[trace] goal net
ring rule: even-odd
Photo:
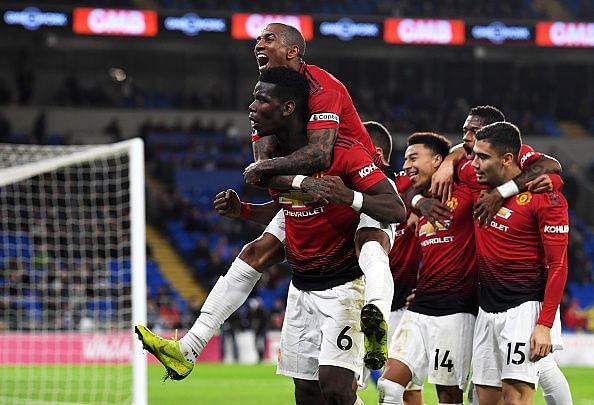
[[[143,142],[136,139],[110,145],[84,146],[49,146],[0,144],[0,403],[21,404],[92,404],[146,403],[146,358],[132,332],[133,323],[146,323]]]

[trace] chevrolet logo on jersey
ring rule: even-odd
[[[293,208],[305,208],[307,204],[315,203],[317,200],[307,193],[303,191],[297,190],[289,190],[291,191],[281,193],[279,197],[279,204],[289,205]]]
[[[496,216],[506,219],[509,219],[510,217],[513,213],[513,211],[505,207],[501,207],[497,213]]]
[[[451,220],[445,220],[443,224],[439,222],[437,224],[437,231],[435,228],[432,224],[428,222],[422,225],[419,229],[419,236],[425,236],[427,237],[432,236],[436,234],[440,231],[447,230],[451,224]]]

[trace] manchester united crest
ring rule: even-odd
[[[529,192],[525,192],[516,196],[516,203],[519,205],[526,205],[530,203],[532,199],[532,194]]]
[[[454,211],[458,205],[458,199],[457,197],[453,197],[446,201],[445,205],[452,211]]]

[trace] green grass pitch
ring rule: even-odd
[[[160,378],[164,373],[162,368],[153,366],[149,367],[149,404],[183,403],[188,400],[203,404],[226,404],[257,405],[272,404],[277,405],[294,404],[292,379],[275,374],[275,365],[258,365],[252,366],[213,364],[198,364],[190,376],[182,381],[161,383]],[[562,368],[569,382],[573,395],[574,405],[594,405],[594,368],[570,368]],[[377,391],[373,385],[359,394],[366,404],[377,404]],[[424,398],[427,405],[437,404],[437,399],[434,387],[427,384],[424,388]],[[544,404],[542,393],[538,390],[534,404]]]
[[[275,375],[275,365],[252,365],[198,364],[190,376],[182,381],[177,382],[171,381],[161,382],[164,372],[162,366],[152,365],[148,368],[149,404],[154,405],[182,404],[186,403],[212,405],[228,404],[251,405],[276,405],[293,404],[293,386],[290,378]],[[102,403],[116,404],[127,396],[126,388],[131,384],[131,375],[129,368],[102,366],[83,366],[69,367],[47,366],[26,367],[4,366],[0,368],[0,404],[84,404],[97,403],[98,396],[91,397],[91,387],[96,387],[102,396]],[[570,367],[562,369],[570,384],[575,405],[594,405],[594,368],[583,368]],[[377,393],[374,386],[360,393],[366,404],[377,404]],[[437,404],[434,386],[426,385],[424,392],[425,403],[429,405]],[[535,404],[544,404],[541,392],[537,391]],[[117,393],[114,388],[119,385],[124,392]],[[70,389],[70,394],[63,394],[64,389]]]

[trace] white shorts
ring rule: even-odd
[[[264,231],[271,234],[277,238],[280,242],[284,244],[285,240],[285,218],[284,213],[282,209],[280,209],[267,226]]]
[[[403,316],[406,311],[406,306],[401,308],[394,311],[391,311],[388,322],[388,342],[391,342],[393,336]]]
[[[395,311],[391,311],[388,322],[388,334],[387,341],[391,342],[392,338],[397,327],[407,308],[403,307]],[[367,387],[370,374],[369,370],[366,367],[362,376],[357,382],[359,387],[359,390],[363,390]],[[411,381],[405,388],[405,392],[406,391],[422,390],[422,385],[415,384]]]
[[[503,379],[513,379],[533,384],[536,388],[542,366],[546,363],[530,361],[530,338],[542,307],[542,303],[538,301],[527,301],[504,312],[490,313],[479,309],[474,336],[473,355],[473,382],[478,385],[501,387]],[[558,311],[550,334],[554,350],[559,350],[563,348]]]
[[[448,386],[456,386],[465,391],[470,371],[472,350],[472,339],[476,317],[468,313],[459,313],[442,316],[430,316],[406,310],[391,341],[389,349],[389,357],[400,361],[408,366],[412,374],[412,383],[422,385],[425,378],[432,384]]]
[[[277,373],[286,376],[307,380],[319,380],[319,366],[326,365],[336,366],[352,370],[357,375],[361,375],[363,368],[363,336],[360,326],[360,314],[364,301],[364,282],[363,277],[323,291],[303,291],[298,289],[291,283],[289,289],[285,317],[282,328]]]
[[[391,311],[388,324],[388,342],[391,342],[395,332],[406,311],[405,307],[400,308],[394,311]],[[415,384],[412,380],[405,388],[405,391],[422,390],[422,385]]]
[[[399,224],[383,223],[378,221],[368,215],[364,213],[361,213],[360,220],[358,225],[357,230],[364,228],[376,228],[384,232],[388,235],[391,247],[394,243],[396,228]]]

